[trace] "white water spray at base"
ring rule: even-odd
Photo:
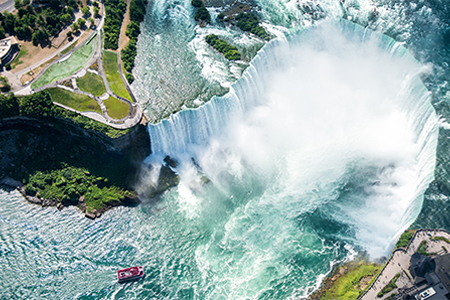
[[[319,267],[307,263],[337,257],[337,245],[349,244],[365,250],[374,258],[388,254],[395,237],[413,222],[421,208],[423,192],[433,178],[438,120],[430,103],[429,94],[419,78],[420,66],[402,46],[386,36],[380,36],[351,22],[328,22],[270,43],[263,49],[227,95],[212,100],[198,109],[183,111],[149,129],[154,157],[169,155],[179,160],[180,186],[166,197],[177,199],[177,205],[188,220],[206,218],[214,233],[207,244],[197,247],[196,260],[204,278],[212,278],[216,286],[210,296],[227,295],[226,299],[245,299],[259,293],[269,293],[275,284],[294,272],[304,281],[290,286],[291,296],[305,297],[319,275]],[[202,187],[199,172],[207,176],[212,182]],[[300,257],[293,264],[292,257]]]

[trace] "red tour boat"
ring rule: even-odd
[[[142,266],[134,266],[136,267],[132,267],[120,270],[117,272],[118,280],[119,283],[139,279],[143,277],[144,277],[144,271]]]

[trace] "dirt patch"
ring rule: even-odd
[[[374,276],[368,275],[363,277],[362,277],[359,282],[359,285],[361,290],[365,290],[369,285],[373,277]]]
[[[29,67],[35,63],[39,61],[52,54],[56,50],[49,45],[45,47],[38,46],[34,46],[31,41],[19,41],[21,47],[25,49],[26,53],[25,55],[21,56],[20,61],[21,59],[22,63],[16,66],[13,71],[15,73],[19,71],[23,70]]]
[[[62,30],[59,34],[58,36],[51,40],[52,45],[53,47],[58,49],[59,48],[64,44],[66,44],[67,43],[63,43],[67,40],[67,32],[71,31],[71,28],[68,26]]]
[[[127,2],[127,11],[126,9],[125,17],[122,24],[120,35],[120,41],[119,50],[121,50],[125,48],[129,41],[129,39],[126,35],[126,31],[128,24],[130,24],[131,23],[129,10],[130,4],[131,1],[129,0]]]
[[[76,46],[77,46],[83,43],[91,32],[91,31],[92,30],[88,29],[82,33],[80,37],[76,42]]]

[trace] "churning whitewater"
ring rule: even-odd
[[[146,160],[157,168],[167,154],[180,162],[176,170],[181,178],[180,186],[164,195],[163,201],[175,211],[180,225],[203,232],[201,240],[185,240],[195,253],[194,268],[200,272],[200,278],[185,278],[200,285],[195,290],[206,299],[282,299],[307,296],[317,286],[332,264],[344,260],[359,250],[367,251],[372,259],[387,255],[395,238],[414,221],[421,209],[424,191],[433,178],[438,119],[430,103],[430,95],[419,78],[420,72],[425,72],[406,49],[392,39],[346,21],[333,22],[328,21],[271,42],[260,51],[242,77],[224,97],[216,97],[196,110],[185,110],[158,124],[149,126],[153,154]]]

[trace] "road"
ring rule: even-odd
[[[2,12],[6,11],[11,12],[15,10],[14,3],[15,3],[14,0],[7,0],[7,1],[1,4],[0,5],[0,11]]]

